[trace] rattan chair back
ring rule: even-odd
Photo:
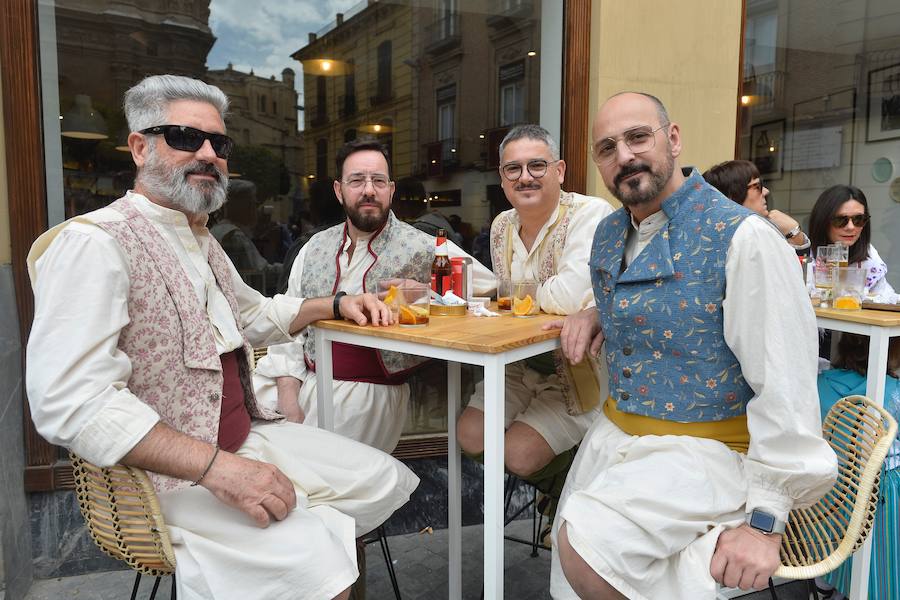
[[[811,507],[791,511],[786,531],[782,539],[781,554],[782,566],[776,571],[775,576],[790,579],[812,579],[836,569],[860,547],[872,530],[878,502],[878,483],[883,462],[891,445],[897,434],[897,423],[888,412],[864,396],[849,396],[838,401],[828,413],[823,424],[823,435],[837,455],[839,471],[837,481],[830,491]]]
[[[95,466],[74,454],[70,454],[74,474],[76,495],[90,534],[97,545],[107,554],[126,563],[131,568],[141,573],[156,577],[174,573],[176,562],[167,527],[163,518],[155,491],[146,473],[141,469],[119,465],[103,468]]]
[[[253,356],[251,365],[251,369],[255,369],[255,367],[258,362],[262,357],[266,356],[269,347],[263,347],[261,348],[255,348],[253,352]]]

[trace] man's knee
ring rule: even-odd
[[[536,474],[545,467],[555,458],[556,454],[546,441],[536,430],[525,424],[516,422],[507,431],[505,439],[505,463],[507,470],[522,478],[529,478]]]
[[[567,524],[563,523],[559,530],[557,541],[558,554],[564,575],[571,586],[580,598],[595,600],[625,600],[625,596],[621,594],[596,572],[590,566],[574,549],[569,542]]]
[[[484,427],[484,413],[477,409],[467,407],[462,413],[457,423],[457,440],[462,450],[470,455],[476,455],[484,451],[484,439],[483,435]]]

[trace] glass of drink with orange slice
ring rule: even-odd
[[[379,280],[377,284],[378,287],[377,294],[378,299],[388,306],[392,313],[393,323],[397,323],[399,320],[400,294],[399,288],[403,285],[404,280],[393,278],[389,279]]]
[[[427,325],[429,321],[430,297],[430,285],[428,284],[405,280],[397,289],[396,297],[398,305],[398,321],[401,327],[421,327]]]
[[[849,267],[841,267],[836,269],[836,274],[834,283],[832,307],[836,309],[845,310],[859,310],[862,306],[862,300],[864,293],[866,270],[861,268]]]
[[[530,317],[539,313],[540,309],[537,294],[539,283],[533,280],[522,280],[512,282],[512,314],[517,317]]]
[[[511,312],[512,306],[512,282],[509,278],[498,279],[497,306],[498,313],[507,313]]]

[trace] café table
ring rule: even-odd
[[[331,431],[334,427],[332,388],[333,372],[331,342],[340,342],[378,349],[395,351],[448,361],[448,471],[449,599],[461,599],[461,459],[456,438],[456,422],[461,410],[460,385],[460,362],[484,367],[485,418],[484,426],[484,598],[503,599],[504,567],[503,550],[504,431],[505,366],[509,364],[559,347],[559,330],[542,331],[542,325],[561,317],[541,314],[526,318],[503,315],[496,317],[432,316],[428,325],[416,328],[406,328],[395,324],[387,327],[358,326],[348,321],[328,320],[317,322],[315,328],[318,425]]]
[[[900,336],[900,312],[883,311],[870,309],[852,310],[842,310],[830,308],[815,308],[818,328],[869,336],[869,347],[866,395],[880,406],[884,406],[885,380],[890,338]],[[860,549],[854,554],[851,572],[850,598],[867,598],[872,547],[872,541],[870,536]]]

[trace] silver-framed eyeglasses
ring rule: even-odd
[[[560,160],[548,161],[541,159],[534,159],[528,161],[524,166],[527,170],[530,176],[536,179],[542,178],[547,172],[549,165],[554,164]],[[523,175],[523,166],[521,163],[508,163],[500,166],[500,171],[505,178],[510,181],[517,181]]]
[[[374,189],[380,191],[386,190],[390,186],[390,181],[388,177],[384,175],[380,175],[376,174],[369,177],[358,175],[351,176],[350,178],[342,181],[343,184],[356,191],[363,189],[368,182],[371,182]]]
[[[616,156],[619,141],[622,141],[633,154],[640,154],[652,150],[655,146],[656,132],[669,126],[669,122],[655,129],[650,126],[635,127],[626,131],[618,138],[612,137],[601,139],[591,147],[591,155],[594,162],[600,165],[605,165],[613,162]]]

